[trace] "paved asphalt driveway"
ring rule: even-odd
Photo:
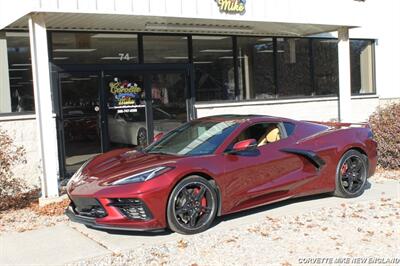
[[[0,265],[9,264],[64,264],[105,255],[119,253],[140,247],[144,247],[179,240],[182,236],[171,232],[151,233],[108,232],[90,229],[80,224],[66,223],[55,226],[21,233],[7,233],[0,236]],[[398,199],[400,198],[400,182],[392,180],[388,180],[381,183],[372,183],[370,187],[361,197],[353,199],[343,199],[324,195],[286,201],[219,218],[208,232],[218,232],[218,230],[227,230],[251,225],[266,216],[273,217],[280,217],[284,215],[295,215],[323,208],[334,207],[344,203],[354,203],[378,200],[383,196]],[[190,239],[190,235],[184,237]]]

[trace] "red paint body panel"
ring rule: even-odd
[[[257,116],[250,116],[240,119],[240,125],[216,150],[213,154],[201,156],[182,156],[151,154],[125,149],[115,150],[101,155],[92,160],[82,172],[84,178],[77,182],[68,185],[67,192],[72,197],[97,198],[108,214],[105,218],[96,218],[96,224],[144,230],[162,228],[167,228],[166,211],[169,195],[177,183],[188,175],[197,174],[213,180],[219,193],[220,207],[218,214],[222,215],[290,198],[333,191],[335,187],[335,178],[337,165],[341,157],[347,150],[356,148],[368,157],[370,176],[374,173],[377,161],[376,142],[370,138],[370,129],[366,127],[351,128],[330,127],[324,125],[281,118]],[[224,152],[241,131],[253,124],[262,122],[288,122],[295,125],[294,133],[285,139],[248,151],[244,154],[229,154]],[[140,199],[146,204],[152,215],[152,219],[145,221],[128,219],[118,211],[116,207],[108,206],[110,200],[116,198],[133,198]],[[159,176],[146,182],[121,185],[109,185],[114,181],[156,166],[169,166],[174,168]],[[283,148],[288,148],[312,151],[325,161],[325,165],[318,169],[307,159],[299,155],[282,151]],[[223,116],[219,117],[201,118],[205,120],[229,120]]]

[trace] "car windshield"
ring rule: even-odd
[[[203,155],[212,154],[233,131],[240,124],[236,121],[196,121],[189,122],[169,133],[159,141],[147,147],[144,151],[148,153],[160,153],[178,155]]]

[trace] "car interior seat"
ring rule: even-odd
[[[276,125],[272,125],[268,127],[265,133],[262,138],[261,137],[258,143],[258,146],[260,146],[277,141],[281,139],[281,133],[278,126]]]

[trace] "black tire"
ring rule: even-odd
[[[147,145],[147,132],[145,128],[140,128],[137,133],[137,146],[142,147],[148,146]]]
[[[349,150],[343,155],[338,164],[336,171],[336,188],[334,192],[335,196],[346,198],[352,198],[357,197],[363,194],[366,185],[368,173],[368,159],[366,156],[355,150]]]
[[[167,208],[167,220],[169,228],[173,231],[182,234],[194,234],[202,232],[208,229],[211,225],[217,213],[218,203],[218,199],[216,191],[212,184],[204,178],[199,176],[189,176],[178,183],[173,190],[169,198]]]

